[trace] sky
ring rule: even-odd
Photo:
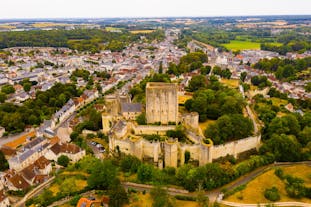
[[[181,16],[232,16],[255,15],[280,15],[307,14],[311,15],[311,0],[0,0],[0,19],[21,18],[94,18],[117,17],[167,17],[172,16],[176,17]]]

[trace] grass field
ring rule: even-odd
[[[215,122],[215,120],[206,120],[205,122],[201,123],[199,123],[199,125],[203,133],[204,133],[204,132],[209,125]]]
[[[105,30],[108,31],[108,32],[117,30],[121,30],[121,28],[113,27],[105,27]]]
[[[260,43],[255,42],[245,41],[232,40],[231,42],[230,40],[230,43],[223,44],[221,45],[227,48],[227,49],[235,51],[239,50],[243,50],[252,49],[259,50],[260,48]]]
[[[3,29],[14,29],[17,27],[12,25],[6,24],[0,24],[0,28]]]
[[[221,79],[220,82],[228,86],[229,87],[234,88],[238,88],[239,84],[239,80],[227,79]]]
[[[285,105],[283,106],[287,105],[288,101],[287,100],[279,99],[281,98],[272,97],[271,99],[272,103],[274,106],[277,106],[280,107],[278,106]]]
[[[39,22],[41,23],[36,23],[32,24],[33,27],[38,28],[52,27],[57,26],[66,26],[70,24],[53,23],[49,22]]]
[[[186,101],[192,98],[192,96],[188,95],[181,95],[179,96],[178,97],[178,103],[181,104],[185,104]]]
[[[154,32],[154,30],[134,30],[129,32],[133,33],[131,34],[146,34]]]
[[[123,206],[126,207],[152,207],[152,199],[150,196],[150,194],[146,194],[144,195],[141,193],[136,193],[131,195],[130,204]],[[175,206],[190,207],[196,207],[198,206],[196,202],[192,201],[186,201],[176,200]]]
[[[276,169],[272,169],[260,175],[253,180],[248,183],[245,189],[234,194],[230,196],[225,200],[234,202],[243,203],[264,203],[271,202],[264,197],[264,191],[268,188],[277,187],[279,191],[281,198],[279,202],[295,201],[300,202],[310,203],[311,199],[304,198],[300,199],[295,199],[288,197],[285,188],[284,182],[279,179],[274,173]],[[311,186],[311,177],[310,179],[311,171],[311,167],[304,165],[295,165],[297,166],[286,167],[282,167],[285,174],[290,174],[297,177],[304,179],[307,186]]]

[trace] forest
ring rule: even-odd
[[[4,103],[0,104],[0,125],[5,128],[7,132],[12,133],[22,132],[26,126],[30,126],[34,125],[37,126],[45,120],[50,119],[53,114],[59,109],[71,98],[80,96],[81,91],[77,90],[75,86],[71,84],[64,85],[59,83],[57,83],[50,89],[44,92],[38,91],[35,99],[30,99],[24,102],[23,106],[18,106],[11,103]]]
[[[254,68],[274,73],[277,79],[284,81],[288,81],[300,79],[306,79],[310,78],[310,73],[303,74],[302,72],[301,76],[299,73],[303,71],[308,69],[311,65],[311,57],[306,57],[308,58],[294,60],[286,59],[274,58],[270,60],[266,59],[261,60],[255,64],[254,63]]]
[[[13,47],[68,47],[68,48],[80,51],[88,51],[93,53],[98,52],[102,49],[110,50],[114,52],[123,50],[129,43],[140,40],[140,34],[132,34],[126,31],[119,33],[108,32],[103,30],[97,29],[77,29],[75,30],[64,30],[38,31],[6,32],[0,32],[0,49],[8,48]],[[164,32],[159,30],[149,34],[145,34],[147,41],[151,41],[156,39],[160,40],[164,38]]]

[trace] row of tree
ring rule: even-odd
[[[299,77],[297,73],[307,69],[311,66],[311,56],[306,58],[294,60],[286,59],[274,58],[269,60],[267,59],[263,59],[258,62],[254,65],[255,68],[269,72],[270,72],[274,73],[276,77],[280,80],[294,80],[299,78],[304,79],[310,78],[310,74],[300,76]]]

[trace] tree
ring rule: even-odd
[[[90,188],[95,189],[101,189],[105,190],[108,189],[115,180],[116,179],[117,171],[116,167],[114,166],[110,160],[105,160],[100,162],[99,162],[90,169],[91,174],[89,176],[87,181]]]
[[[121,168],[123,172],[129,172],[136,173],[138,169],[138,168],[141,164],[141,161],[136,157],[129,155],[127,155],[123,157],[121,161]]]
[[[153,167],[151,165],[143,164],[138,167],[137,176],[138,180],[142,182],[146,182],[151,181],[153,172]]]
[[[247,76],[247,72],[242,72],[240,76],[241,81],[244,82]]]
[[[211,70],[211,66],[207,65],[209,66],[201,67],[200,71],[201,73],[201,75],[208,75],[209,74]]]
[[[294,115],[290,114],[282,117],[277,117],[272,120],[268,127],[267,132],[270,136],[275,133],[278,134],[285,134],[289,135],[291,134],[297,136],[300,130],[300,125],[297,119]]]
[[[197,196],[196,200],[198,204],[198,207],[208,207],[209,202],[209,198],[205,195],[204,196],[204,191],[202,189],[201,185],[199,185],[199,190],[198,188]]]
[[[189,90],[193,92],[196,91],[201,88],[206,88],[207,84],[206,82],[207,82],[206,78],[202,75],[198,75],[193,77],[192,78],[189,83]]]
[[[128,196],[125,190],[118,179],[116,179],[112,184],[109,190],[109,206],[114,207],[121,207],[128,203],[129,201]]]
[[[0,171],[4,171],[8,169],[9,169],[9,165],[8,162],[5,157],[2,151],[0,149]]]
[[[28,82],[27,82],[23,84],[23,87],[24,91],[29,92],[31,88],[32,84]]]
[[[0,103],[4,103],[7,98],[6,94],[2,92],[0,92]]]
[[[168,194],[167,190],[159,186],[157,186],[152,189],[151,188],[150,194],[153,200],[152,207],[173,207],[174,205],[174,204],[170,198]]]
[[[264,193],[265,198],[269,200],[274,202],[280,200],[280,196],[277,188],[275,187],[271,187],[273,188],[266,189]]]
[[[65,155],[61,155],[57,160],[57,164],[58,164],[64,167],[67,167],[70,161],[69,157],[68,157]]]
[[[68,178],[67,178],[61,183],[60,188],[61,192],[65,194],[66,195],[72,194],[71,193],[76,191],[77,187],[76,183],[76,179],[74,177],[70,177]]]
[[[147,124],[146,115],[147,114],[143,113],[139,115],[136,117],[136,122],[140,125],[146,125]]]
[[[3,87],[2,85],[1,92],[7,94],[11,94],[15,92],[15,90],[13,86],[11,85],[4,85]]]
[[[273,153],[276,161],[280,161],[284,162],[288,161],[290,162],[299,161],[301,158],[301,147],[294,135],[287,135],[283,134],[279,135],[277,134],[273,134],[269,140],[260,148],[260,152],[262,153],[266,153],[270,152]]]

